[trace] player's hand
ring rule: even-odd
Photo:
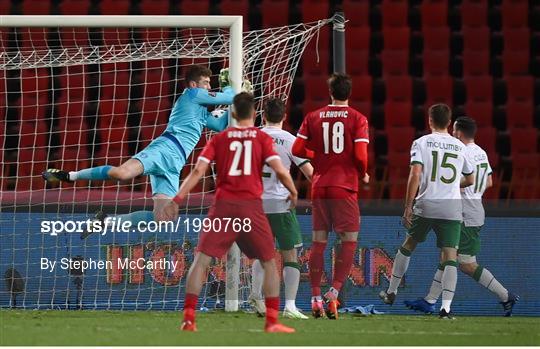
[[[289,195],[287,201],[290,202],[290,209],[294,209],[296,207],[297,203],[298,197],[297,193],[289,193]]]
[[[219,85],[221,90],[222,90],[226,87],[230,86],[231,85],[229,75],[229,68],[224,68],[220,70],[218,81],[219,79]]]
[[[156,213],[156,217],[155,217],[157,221],[176,221],[178,218],[179,207],[178,206],[173,200],[170,200],[170,202],[164,206],[164,208]]]
[[[405,228],[410,229],[412,225],[412,218],[413,216],[412,211],[412,207],[410,206],[406,206],[408,207],[405,207],[404,213],[402,217],[402,224]]]
[[[370,177],[368,173],[365,173],[364,177],[362,178],[362,182],[365,184],[369,184]]]

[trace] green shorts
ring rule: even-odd
[[[458,254],[464,255],[475,256],[480,252],[480,245],[481,247],[480,238],[480,231],[483,226],[471,227],[466,227],[463,223],[461,226],[461,234],[459,246]]]
[[[280,250],[290,250],[302,246],[302,239],[299,224],[294,210],[283,213],[274,213],[266,215],[270,224],[272,232],[276,239],[277,243],[277,248]]]
[[[414,214],[412,221],[412,225],[408,232],[409,235],[416,241],[420,243],[425,241],[429,231],[433,229],[437,237],[437,247],[440,248],[445,247],[458,248],[459,247],[461,227],[461,222],[456,220],[447,220],[443,219],[427,218],[415,215]]]

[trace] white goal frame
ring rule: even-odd
[[[242,47],[243,41],[243,16],[210,16],[198,15],[188,16],[184,15],[168,16],[129,15],[125,16],[112,15],[94,16],[82,15],[84,16],[36,15],[25,16],[19,15],[0,16],[0,27],[12,28],[17,27],[50,27],[113,28],[130,28],[134,27],[155,28],[228,28],[230,37],[229,60],[229,76],[233,90],[237,93],[241,90],[242,79],[243,55]],[[227,255],[225,302],[225,311],[238,311],[239,305],[239,285],[240,251],[235,243]],[[3,56],[0,52],[0,61]]]

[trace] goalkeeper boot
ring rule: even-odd
[[[452,311],[448,312],[444,309],[441,309],[439,313],[439,317],[440,319],[451,320],[455,320],[455,316],[454,318]]]
[[[69,172],[57,169],[47,169],[46,171],[42,172],[42,178],[46,181],[50,183],[67,182],[72,182],[69,178]]]
[[[251,295],[250,295],[248,299],[248,303],[259,317],[264,317],[266,313],[266,306],[264,300],[258,299],[257,299]]]
[[[312,299],[311,306],[312,304],[312,314],[314,318],[318,318],[325,317],[325,312],[323,303],[322,299],[318,299],[316,300]]]
[[[280,323],[275,323],[273,324],[267,324],[265,327],[265,332],[268,333],[294,333],[295,329],[284,325]]]
[[[185,331],[193,332],[197,332],[197,328],[195,323],[191,321],[183,321],[181,325],[180,330]]]
[[[500,303],[503,307],[504,311],[504,315],[502,316],[509,317],[512,315],[513,308],[515,304],[519,301],[519,296],[516,295],[509,292],[508,295],[508,300],[505,302],[500,302]]]
[[[427,314],[433,314],[435,311],[435,304],[428,303],[425,299],[421,298],[420,298],[414,301],[404,301],[405,306],[408,308],[412,310],[419,311],[423,312]]]
[[[296,319],[303,319],[301,320],[309,319],[308,317],[301,312],[298,308],[292,309],[285,308],[283,312],[283,317],[287,318]]]
[[[98,210],[95,214],[92,220],[94,222],[99,221],[102,229],[102,232],[104,228],[105,230],[105,225],[104,221],[107,216],[102,210]],[[80,235],[80,239],[83,240],[85,239],[96,231],[92,229],[87,229],[87,230],[81,233]]]
[[[379,298],[386,304],[391,305],[394,303],[396,295],[395,293],[388,293],[385,291],[381,291],[379,294]]]

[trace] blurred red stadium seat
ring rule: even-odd
[[[326,79],[322,78],[318,76],[309,75],[304,77],[304,82],[306,97],[307,100],[318,101],[316,102],[325,103],[328,99],[328,87]]]
[[[510,184],[510,196],[514,199],[537,199],[540,189],[540,154],[536,153],[522,154],[515,153],[512,157],[512,176]]]
[[[37,49],[41,48],[42,49],[48,47],[49,28],[25,28],[18,31],[23,35],[20,36],[19,47],[25,50],[37,48]]]
[[[489,75],[490,62],[489,51],[463,51],[463,76],[478,75]]]
[[[402,75],[400,76],[390,76],[385,79],[386,93],[386,100],[395,100],[410,101],[412,98],[412,81],[409,75]]]
[[[24,121],[44,120],[45,115],[49,102],[47,97],[36,98],[32,95],[22,95],[16,104],[19,108],[19,120]]]
[[[371,103],[372,97],[372,80],[371,76],[367,75],[352,75],[352,79],[353,85],[350,99],[352,104],[361,103]]]
[[[504,28],[513,27],[528,27],[528,16],[529,14],[528,1],[503,1],[501,6],[502,24]]]
[[[50,79],[49,72],[46,68],[39,68],[35,69],[25,69],[21,70],[21,94],[31,94],[38,97],[47,96],[49,91],[49,83]]]
[[[382,21],[383,27],[408,27],[408,10],[409,8],[407,3],[402,1],[383,0],[381,5]]]
[[[507,96],[508,101],[514,100],[521,101],[531,101],[533,97],[533,78],[530,76],[506,76]]]
[[[387,142],[388,146],[388,153],[394,152],[404,152],[408,153],[414,140],[415,130],[413,127],[394,127],[386,129]]]
[[[71,47],[85,47],[89,46],[89,34],[87,28],[61,28],[60,31],[61,43],[64,48]]]
[[[409,27],[384,27],[383,30],[384,49],[395,50],[400,50],[407,51],[409,50],[410,36],[410,31]]]
[[[329,60],[330,55],[328,50],[324,50],[320,49],[317,55],[316,49],[307,49],[301,59],[302,65],[303,75],[320,75],[324,76],[328,74]]]
[[[103,99],[126,99],[129,97],[130,87],[130,73],[121,70],[117,72],[104,71],[100,75],[100,94]]]
[[[448,27],[442,27],[438,28],[423,28],[422,35],[423,36],[424,50],[444,51],[444,52],[448,53],[449,49],[450,39],[450,31]]]
[[[454,94],[454,81],[451,76],[443,75],[439,76],[426,76],[424,80],[426,87],[426,107],[436,103],[445,103],[451,105],[453,100]]]
[[[490,101],[492,104],[493,90],[493,80],[491,76],[485,75],[487,76],[473,76],[465,77],[464,80],[466,87],[467,98],[467,102],[476,101]]]
[[[408,127],[411,125],[412,105],[409,101],[387,101],[384,105],[385,125],[385,129],[403,126]]]
[[[369,50],[359,49],[346,49],[346,57],[347,73],[354,75],[369,75]]]
[[[86,66],[82,65],[75,65],[71,66],[63,67],[60,72],[58,76],[59,82],[59,87],[62,92],[62,95],[68,96],[68,99],[84,99],[85,93],[85,88],[87,85],[87,79]]]
[[[43,120],[37,121],[26,121],[20,122],[19,139],[19,149],[25,148],[26,149],[41,149],[47,146],[48,132],[47,126]]]
[[[477,132],[475,138],[475,143],[485,150],[489,154],[493,154],[496,150],[496,142],[497,132],[495,128],[491,126],[486,126],[484,127],[478,127]]]
[[[302,16],[302,22],[305,23],[319,20],[329,18],[329,5],[328,1],[322,0],[302,0],[300,7]]]
[[[139,5],[141,13],[144,15],[165,15],[169,14],[169,7],[170,5],[168,0],[141,0]]]
[[[409,55],[407,51],[384,50],[381,54],[381,60],[383,64],[383,75],[408,75],[409,69]]]
[[[43,170],[47,168],[47,155],[44,149],[20,149],[18,155],[17,177],[15,191],[41,190],[45,188],[45,183],[40,175]]]
[[[422,22],[422,28],[425,29],[435,27],[447,27],[448,23],[448,4],[444,1],[423,1],[420,7]]]
[[[128,15],[130,9],[131,3],[130,5],[130,0],[100,0],[99,5],[100,15]]]
[[[103,45],[108,46],[118,45],[123,46],[130,43],[130,34],[129,29],[125,28],[104,28],[102,32],[103,36]]]
[[[489,51],[490,47],[490,31],[488,27],[466,27],[462,29],[463,39],[463,48],[464,52],[469,50],[484,51]]]
[[[512,156],[516,154],[523,153],[537,153],[538,135],[538,130],[533,128],[534,129],[518,128],[509,129],[511,144],[511,150]]]
[[[249,12],[249,7],[250,5],[248,0],[223,0],[219,1],[220,11],[222,15],[242,15],[244,19],[244,30],[248,30],[248,25],[247,20]]]
[[[125,127],[128,113],[128,104],[127,100],[102,99],[99,102],[100,128],[119,127],[117,126]]]
[[[505,50],[502,55],[503,61],[503,72],[504,76],[513,75],[529,75],[529,58],[530,56],[528,51],[517,51]]]
[[[512,128],[524,127],[527,128],[533,126],[533,106],[531,101],[527,102],[517,101],[511,100],[506,105],[506,118],[507,128],[511,129]]]
[[[476,101],[468,101],[465,105],[465,109],[467,116],[468,116],[476,120],[478,127],[483,127],[492,126],[493,121],[493,106],[492,101]]]
[[[342,4],[346,19],[351,22],[346,23],[352,27],[369,27],[369,11],[370,9],[369,2],[364,1],[350,0],[343,0]]]
[[[428,76],[437,75],[441,75],[445,76],[449,74],[449,55],[447,51],[424,50],[423,55],[423,69],[424,77]]]
[[[209,11],[209,0],[182,0],[180,3],[180,8],[181,14],[186,15],[208,15]]]
[[[159,125],[167,123],[171,108],[171,104],[168,98],[144,98],[138,102],[139,109],[141,112],[141,125]]]
[[[267,28],[284,26],[288,24],[289,16],[289,2],[286,0],[262,0],[260,5],[262,17],[263,28]]]
[[[510,52],[520,51],[524,51],[529,52],[530,46],[530,31],[528,27],[522,27],[518,28],[503,28],[504,48],[505,51],[510,50]]]
[[[51,11],[51,2],[49,1],[37,0],[23,0],[22,5],[22,14],[25,15],[49,15]]]
[[[60,14],[65,15],[88,15],[91,2],[90,0],[63,0],[59,5]]]
[[[487,7],[488,9],[487,2],[483,1],[463,1],[460,8],[462,27],[481,27],[487,25],[487,18],[488,14]]]

